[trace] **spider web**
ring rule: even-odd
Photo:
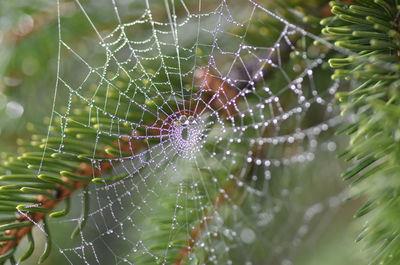
[[[252,0],[232,1],[182,0],[146,1],[95,1],[91,3],[75,0],[75,7],[92,29],[92,36],[83,36],[79,44],[67,41],[73,18],[59,16],[59,38],[58,75],[47,143],[56,136],[63,140],[55,146],[46,144],[44,152],[71,155],[90,161],[93,171],[104,172],[102,184],[92,184],[74,200],[75,207],[68,219],[56,221],[54,225],[70,227],[86,223],[77,240],[58,239],[56,247],[69,264],[296,264],[296,252],[309,237],[320,234],[312,226],[326,226],[331,216],[340,205],[345,194],[342,188],[329,189],[323,174],[313,167],[333,158],[329,153],[337,149],[330,130],[342,121],[334,110],[333,96],[339,85],[337,81],[329,81],[330,72],[325,67],[325,55],[333,47],[266,8],[268,1],[258,3]],[[90,146],[93,152],[85,155],[69,144],[78,139],[85,146]],[[87,196],[91,199],[87,218],[82,217],[79,211]],[[104,16],[108,26],[103,26],[97,16]]]

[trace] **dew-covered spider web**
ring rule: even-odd
[[[297,10],[280,8],[276,1],[229,0],[112,0],[68,2],[76,9],[76,14],[64,16],[59,9],[59,49],[57,82],[48,136],[43,147],[46,154],[58,153],[62,158],[74,157],[82,160],[82,172],[88,172],[95,181],[73,199],[71,213],[64,218],[53,221],[53,227],[65,230],[63,238],[56,239],[53,246],[64,258],[66,264],[274,264],[289,265],[296,264],[303,245],[323,234],[347,193],[331,178],[339,173],[333,167],[337,143],[331,130],[342,121],[335,109],[334,95],[340,83],[331,80],[325,57],[332,47],[311,33],[313,29],[302,23],[302,15]],[[90,31],[71,41],[74,28],[91,27]],[[74,240],[69,240],[69,233],[77,226],[83,226]],[[85,21],[85,25],[77,25],[74,21]],[[45,164],[38,171],[47,171]]]

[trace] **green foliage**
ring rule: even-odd
[[[399,209],[400,197],[399,167],[400,163],[400,91],[400,65],[399,61],[400,43],[399,19],[400,3],[396,0],[359,0],[361,1],[331,2],[332,12],[335,16],[320,22],[327,27],[322,30],[339,47],[348,49],[356,53],[343,58],[334,58],[329,61],[331,67],[336,68],[333,78],[337,78],[349,80],[356,80],[361,84],[355,89],[348,92],[337,93],[344,113],[354,113],[355,120],[343,130],[352,137],[348,151],[344,155],[347,159],[356,161],[356,165],[343,174],[344,179],[353,179],[355,191],[361,193],[367,198],[367,203],[354,215],[358,217],[365,216],[366,226],[360,236],[368,247],[368,251],[372,253],[370,264],[383,264],[393,265],[398,264],[400,257],[400,213]]]
[[[130,121],[124,122],[115,121],[115,127],[109,127],[113,122],[106,114],[108,109],[117,109],[115,100],[121,87],[115,87],[107,89],[107,101],[105,93],[98,92],[93,103],[94,107],[102,106],[103,102],[108,101],[108,105],[103,111],[103,116],[99,113],[92,119],[89,126],[76,121],[86,120],[90,114],[91,108],[83,108],[79,97],[74,98],[70,101],[78,107],[72,110],[73,114],[69,116],[68,121],[58,117],[52,121],[49,134],[34,134],[35,129],[32,125],[28,126],[33,134],[30,142],[19,140],[21,155],[16,155],[3,154],[2,158],[0,184],[0,229],[2,241],[6,244],[2,249],[9,249],[0,258],[2,262],[11,259],[21,237],[18,233],[25,229],[29,239],[30,246],[20,260],[28,259],[35,247],[30,230],[34,224],[43,220],[44,231],[49,235],[46,219],[47,215],[52,218],[60,217],[68,214],[70,206],[70,196],[80,188],[87,187],[88,183],[109,184],[123,180],[128,174],[103,179],[99,176],[113,166],[109,159],[122,156],[121,149],[123,145],[127,156],[140,151],[144,148],[132,147],[132,139],[125,136],[143,130],[147,130],[145,125],[144,129],[132,126],[144,117],[136,114],[141,110],[137,107],[131,106],[131,111],[129,117],[120,117]],[[89,192],[85,190],[83,198],[83,206],[81,220],[72,234],[72,238],[77,236],[85,226],[89,210]],[[40,264],[49,256],[52,243],[52,236],[47,236],[46,247],[43,254],[39,259]],[[126,109],[129,105],[129,100],[126,98],[119,101],[121,113],[128,113]],[[60,211],[55,211],[55,207],[61,202],[65,202],[66,208]],[[119,86],[127,86],[127,80],[113,80]],[[105,161],[98,164],[91,163],[94,158]],[[147,118],[147,124],[155,123],[153,118]],[[142,145],[155,145],[157,141],[150,143],[142,143]],[[93,93],[97,88],[93,87],[88,93]],[[58,150],[59,146],[63,144],[63,151]],[[68,128],[64,128],[65,122],[69,122]],[[154,96],[152,102],[156,101],[158,97]],[[119,150],[118,154],[109,150]]]
[[[164,113],[178,113],[176,102],[166,102],[162,95],[169,93],[177,94],[181,92],[179,79],[159,71],[161,63],[167,63],[171,67],[176,67],[175,62],[162,62],[158,59],[143,63],[139,71],[127,73],[119,69],[115,73],[111,72],[106,73],[107,85],[97,86],[95,81],[83,96],[77,93],[71,93],[71,88],[65,83],[60,86],[60,94],[65,95],[71,94],[68,107],[60,108],[60,112],[52,118],[45,120],[50,125],[48,134],[42,129],[29,125],[32,136],[30,141],[19,140],[19,155],[3,154],[1,166],[0,207],[0,229],[2,242],[9,242],[8,251],[1,256],[0,261],[13,260],[13,256],[20,240],[19,232],[26,228],[29,245],[25,253],[20,257],[20,262],[28,259],[33,253],[35,246],[31,230],[34,224],[42,221],[47,241],[44,252],[38,261],[42,263],[49,255],[53,241],[47,226],[47,219],[65,216],[70,212],[70,197],[81,188],[85,188],[81,218],[79,224],[72,233],[72,238],[79,235],[87,222],[90,196],[86,186],[93,184],[102,185],[120,181],[133,176],[125,174],[105,178],[101,176],[118,162],[107,162],[111,159],[134,155],[159,143],[159,138],[149,138],[143,141],[134,141],[132,135],[150,135],[160,133],[150,128],[159,121]],[[230,197],[240,206],[246,196],[244,189],[232,188],[231,180],[226,177],[233,174],[239,175],[241,162],[233,166],[228,163],[220,169],[215,169],[213,177],[203,172],[202,186],[194,189],[191,185],[201,180],[186,179],[184,185],[179,187],[174,183],[162,192],[167,200],[155,210],[157,218],[151,217],[142,221],[150,227],[143,235],[150,249],[160,253],[173,249],[164,261],[176,261],[187,244],[194,244],[187,236],[187,230],[196,227],[200,229],[214,211],[220,214],[219,218],[226,218],[230,216],[229,206],[220,205],[224,194],[213,182],[221,183],[229,192]],[[248,44],[255,45],[259,43],[272,45],[280,35],[283,25],[271,17],[261,15],[250,29],[246,39]],[[311,21],[318,21],[316,9],[324,6],[324,1],[319,1],[300,8],[296,3],[289,1],[273,6],[281,15],[296,23],[305,23]],[[307,66],[299,55],[292,52],[285,59],[285,69],[292,79]],[[192,198],[182,209],[174,209],[181,203],[176,201],[175,196],[169,200],[167,194],[175,194],[177,190]],[[177,230],[173,239],[168,238],[167,234],[173,224],[171,218],[174,214],[177,223],[186,223],[183,231]],[[285,82],[285,77],[270,67],[271,84],[277,84],[274,89],[280,88],[280,83]],[[306,50],[304,36],[296,33],[289,38],[301,49]],[[205,262],[209,256],[200,249],[191,252],[199,262]],[[133,259],[144,264],[158,262],[145,255],[141,257],[139,252]],[[207,47],[197,51],[200,63],[207,59]],[[194,62],[189,60],[181,62],[180,68],[184,72],[191,68]],[[248,147],[242,144],[231,148],[241,154],[246,154]],[[208,143],[210,152],[223,153],[224,149],[214,150],[214,144]],[[320,27],[316,24],[305,24],[316,32]],[[65,208],[61,210],[54,210],[59,203],[65,203]],[[268,97],[262,90],[262,86],[257,86],[258,94]],[[161,232],[153,234],[149,232],[155,225]],[[239,121],[244,125],[253,123],[257,117],[252,120]],[[257,103],[257,99],[248,97],[248,104]],[[286,105],[296,104],[293,99],[287,98]],[[186,98],[193,92],[189,88],[184,91]],[[183,83],[192,84],[191,78],[184,78]],[[228,138],[219,141],[220,146],[226,145]],[[241,177],[240,181],[248,181],[250,177],[246,175]],[[134,98],[141,106],[133,104],[129,98]],[[254,136],[255,132],[251,131],[243,138]],[[92,163],[93,159],[104,161],[97,164]],[[301,16],[302,12],[310,15],[305,19]],[[288,124],[287,129],[293,128],[294,124]],[[187,257],[183,254],[182,261],[186,262]],[[329,71],[321,71],[322,77]],[[270,115],[266,109],[264,115]],[[88,103],[87,98],[94,99]],[[205,197],[199,200],[202,193]],[[190,205],[190,201],[198,205]],[[297,66],[297,72],[292,69]],[[156,118],[152,113],[158,113]],[[142,106],[150,110],[143,110]]]
[[[81,97],[77,94],[71,96],[68,107],[61,108],[60,113],[46,123],[50,124],[49,134],[30,125],[32,136],[30,141],[20,140],[20,155],[4,154],[0,180],[0,242],[11,242],[10,247],[0,258],[0,264],[8,261],[15,263],[14,256],[18,243],[16,232],[26,228],[29,247],[18,261],[24,261],[32,255],[35,245],[31,231],[33,224],[28,217],[38,222],[43,221],[43,228],[48,236],[45,250],[38,262],[43,262],[49,255],[53,241],[47,224],[49,218],[63,217],[69,213],[71,196],[80,189],[84,189],[82,213],[79,224],[72,234],[73,238],[81,234],[88,220],[90,195],[87,185],[107,185],[127,179],[133,175],[123,174],[106,177],[102,175],[119,163],[117,158],[130,156],[157,145],[160,140],[149,138],[139,143],[121,135],[155,135],[160,132],[150,130],[151,125],[161,122],[150,112],[163,113],[178,112],[174,102],[165,101],[161,94],[180,94],[180,81],[157,71],[160,67],[160,60],[145,62],[140,71],[128,73],[119,71],[106,73],[105,78],[110,86],[96,87],[96,83]],[[398,54],[400,43],[398,17],[399,3],[389,0],[363,1],[354,4],[337,2],[331,4],[335,17],[323,19],[323,33],[330,37],[338,47],[351,50],[355,53],[347,57],[330,59],[329,64],[336,69],[333,77],[359,81],[363,84],[353,91],[338,93],[344,111],[355,111],[357,120],[342,130],[352,135],[351,145],[344,156],[359,162],[342,176],[346,179],[353,179],[367,196],[367,202],[355,215],[368,217],[369,224],[362,236],[367,238],[372,248],[379,250],[373,263],[395,264],[400,258],[399,227],[400,183],[397,179],[400,161],[399,100],[399,74]],[[155,253],[169,253],[163,260],[157,260],[144,253],[136,252],[128,258],[140,264],[171,263],[180,260],[185,264],[206,263],[211,256],[200,248],[192,250],[187,257],[184,253],[185,249],[192,248],[197,238],[188,238],[188,231],[197,232],[208,220],[221,218],[228,222],[233,220],[231,208],[232,204],[245,210],[255,204],[252,197],[225,176],[239,175],[241,167],[240,161],[236,166],[229,165],[200,173],[205,178],[193,180],[189,174],[159,191],[163,199],[162,203],[155,202],[153,212],[141,221],[144,228],[141,235],[148,249]],[[326,1],[287,1],[269,2],[271,8],[286,19],[316,34],[321,30],[320,19],[324,17]],[[264,14],[259,16],[248,30],[246,42],[252,45],[272,45],[282,31],[282,24]],[[291,80],[297,76],[296,67],[306,67],[299,55],[292,52],[284,55],[283,67]],[[325,52],[324,47],[307,43],[301,34],[293,34],[290,39],[299,49],[314,48],[314,53]],[[268,76],[272,89],[287,79],[270,67]],[[205,149],[223,155],[224,149],[214,148],[216,143],[207,143]],[[208,49],[195,51],[201,63],[206,61]],[[319,69],[316,76],[318,82],[330,74],[330,70]],[[234,181],[250,182],[252,169]],[[246,153],[248,146],[239,145],[231,148],[238,153]],[[228,206],[222,203],[225,191],[232,200]],[[221,238],[216,237],[208,243],[218,250],[218,242]],[[184,71],[194,65],[191,60],[180,65]],[[66,83],[62,87],[64,95],[71,94],[71,88]],[[130,101],[130,96],[151,112],[145,111]],[[283,132],[295,128],[292,123],[281,128]],[[65,209],[54,210],[58,203],[65,203]],[[258,101],[249,96],[246,100],[250,105]],[[227,145],[227,139],[223,138],[217,146]],[[196,88],[188,86],[185,97]],[[205,164],[212,166],[215,159],[208,159]],[[248,132],[242,137],[253,137],[254,132]],[[261,90],[261,86],[256,86],[257,92],[266,97]],[[293,104],[293,99],[288,98],[284,104]],[[188,85],[193,81],[188,78],[182,81]],[[105,162],[93,165],[93,159]],[[244,126],[252,121],[242,120]],[[132,87],[146,89],[146,93]],[[93,102],[86,102],[86,98],[92,98]],[[216,186],[214,182],[221,184],[223,188]],[[201,181],[202,185],[192,187]],[[173,62],[168,66],[176,67]]]

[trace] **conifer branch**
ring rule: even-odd
[[[400,244],[399,239],[400,215],[398,210],[399,200],[398,192],[400,189],[398,167],[400,163],[399,135],[400,100],[399,95],[400,81],[400,28],[399,24],[400,4],[397,0],[367,0],[363,1],[341,1],[331,2],[332,12],[335,16],[321,21],[326,27],[321,31],[339,47],[348,49],[358,54],[341,58],[333,58],[329,60],[331,67],[336,69],[333,78],[349,80],[357,80],[360,84],[356,89],[346,92],[337,93],[343,112],[355,113],[356,120],[342,130],[351,136],[350,145],[344,155],[346,159],[355,161],[355,165],[343,174],[344,179],[352,179],[354,184],[368,200],[355,215],[355,217],[364,216],[368,223],[358,239],[364,241],[369,250],[372,264],[397,265],[400,258]]]

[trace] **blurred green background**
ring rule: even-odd
[[[0,1],[0,141],[1,151],[16,152],[18,148],[16,144],[18,139],[29,139],[30,134],[29,127],[35,126],[46,130],[43,120],[51,114],[56,76],[58,43],[57,30],[57,6],[54,0],[33,0],[29,1]],[[352,216],[359,205],[359,201],[350,201],[343,204],[339,208],[319,219],[309,236],[297,247],[294,254],[297,265],[316,265],[367,264],[355,240],[358,230]],[[316,179],[315,183],[310,183],[310,192],[315,193],[316,202],[325,192],[334,194],[345,189],[345,185],[339,177],[346,164],[342,161],[337,160],[335,152],[319,156],[312,164],[304,167],[300,171],[296,170],[290,174],[299,174]],[[60,4],[62,16],[70,18],[63,25],[63,38],[67,39],[77,47],[82,44],[80,51],[85,55],[85,44],[96,38],[94,33],[82,14],[73,2],[65,1]],[[105,28],[112,28],[114,22],[111,17],[110,5],[103,5],[99,2],[94,1],[92,7],[96,11],[95,22]],[[54,222],[52,232],[59,241],[68,240],[70,228],[64,229],[65,223],[61,222]],[[125,16],[135,15],[138,6],[142,6],[141,1],[123,1],[125,5]],[[57,255],[58,249],[54,247],[54,254],[45,264],[68,264],[62,255]],[[339,151],[346,145],[347,139],[342,138],[336,139]],[[38,239],[44,241],[40,231],[35,231]],[[66,102],[62,95],[58,95],[57,100],[61,102]],[[68,58],[63,58],[63,65],[69,65]],[[26,264],[35,264],[32,257]],[[40,254],[42,247],[38,247],[35,253]],[[321,186],[321,179],[323,179],[325,186]],[[86,49],[87,55],[92,51]]]

